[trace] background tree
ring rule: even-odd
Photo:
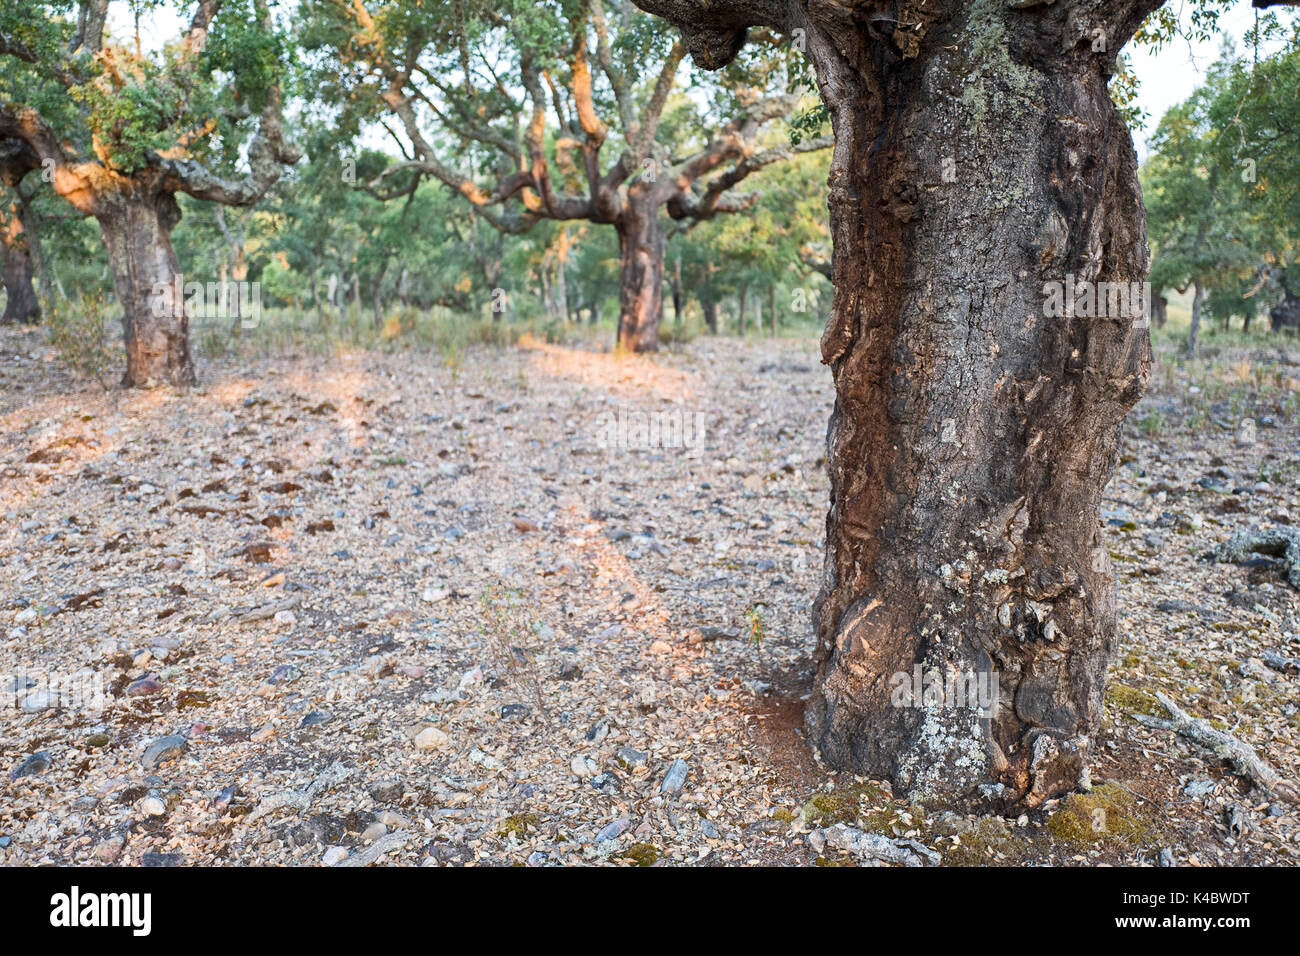
[[[5,308],[0,321],[32,324],[39,320],[41,309],[33,282],[35,263],[40,261],[39,235],[33,221],[32,203],[34,196],[30,186],[24,187],[23,180],[40,165],[36,154],[20,140],[0,140],[0,261],[0,275],[6,295]]]
[[[132,44],[117,43],[107,31],[110,0],[85,0],[74,7],[75,19],[65,15],[69,4],[39,0],[9,0],[0,10],[0,136],[17,138],[35,152],[59,196],[98,222],[107,249],[123,323],[127,362],[124,385],[187,384],[194,381],[185,301],[173,292],[180,267],[170,237],[180,215],[176,193],[230,205],[248,205],[260,199],[298,155],[285,139],[282,126],[280,76],[291,52],[270,16],[269,0],[193,0],[185,34],[156,52],[146,51],[138,35]]]
[[[665,233],[659,210],[678,220],[702,220],[748,208],[754,197],[735,194],[736,187],[757,170],[795,154],[827,147],[828,138],[760,144],[762,127],[793,112],[798,94],[758,97],[750,87],[698,87],[697,98],[712,100],[716,108],[692,109],[697,99],[672,99],[685,49],[627,3],[578,0],[540,5],[530,2],[428,4],[405,0],[365,3],[355,0],[314,0],[305,7],[309,45],[328,54],[320,84],[351,112],[383,107],[397,119],[392,131],[408,159],[389,167],[371,186],[382,191],[388,178],[412,170],[439,181],[478,207],[479,215],[503,232],[524,233],[540,220],[582,220],[614,227],[620,243],[620,346],[637,351],[655,349],[663,301]],[[665,115],[671,102],[682,116]]]

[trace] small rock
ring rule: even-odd
[[[681,790],[689,772],[689,766],[686,761],[679,759],[673,762],[663,780],[660,787],[660,792],[671,795]]]
[[[52,757],[48,751],[39,751],[27,757],[10,771],[10,780],[16,780],[22,777],[41,774],[49,768],[52,762]]]
[[[388,830],[387,826],[382,822],[374,822],[365,828],[361,835],[361,839],[367,843],[371,843],[387,834]]]
[[[414,737],[415,746],[418,750],[427,751],[442,749],[450,743],[450,739],[447,734],[435,727],[427,727]]]
[[[648,761],[648,753],[628,746],[623,746],[617,751],[616,755],[617,759],[621,765],[628,769],[633,769],[645,766]]]
[[[1159,866],[1167,868],[1176,866],[1176,861],[1173,853],[1170,848],[1162,848],[1159,854]]]
[[[288,609],[279,611],[275,614],[273,619],[276,624],[284,626],[289,626],[293,625],[297,622],[297,618],[293,611]]]
[[[598,832],[596,836],[596,841],[601,842],[615,839],[629,829],[630,825],[629,817],[623,816],[609,823]]]
[[[151,676],[145,676],[133,682],[127,687],[125,692],[127,696],[151,696],[162,692],[164,688],[162,684],[158,680]]]
[[[571,762],[571,771],[580,778],[584,778],[594,776],[598,770],[598,763],[589,757],[581,756],[575,756]]]
[[[288,664],[278,666],[273,672],[267,681],[272,685],[278,685],[291,683],[301,678],[302,674],[301,670],[295,665]]]
[[[348,857],[348,852],[346,848],[339,846],[331,846],[326,851],[322,858],[323,865],[330,866],[334,866],[340,863]]]
[[[163,816],[166,812],[166,807],[163,800],[156,796],[149,796],[142,801],[141,806],[142,811],[150,816]]]
[[[142,764],[145,769],[155,769],[162,764],[175,759],[186,749],[188,743],[185,737],[177,735],[172,735],[157,739],[146,748],[142,758]]]
[[[502,720],[508,720],[519,717],[525,717],[532,711],[527,705],[516,703],[504,705],[501,709],[500,714]]]
[[[120,836],[112,836],[98,843],[92,852],[94,857],[99,861],[109,863],[116,862],[123,850],[125,842],[124,838]]]
[[[1208,780],[1195,780],[1188,783],[1184,788],[1184,793],[1188,796],[1194,798],[1199,798],[1205,796],[1213,791],[1216,785],[1214,781]]]

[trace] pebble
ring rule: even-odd
[[[115,862],[121,855],[125,842],[124,838],[120,836],[114,836],[106,839],[97,844],[92,852],[95,858],[103,862]]]
[[[289,626],[297,623],[297,618],[293,611],[288,609],[279,611],[275,614],[273,619],[276,624],[284,626]]]
[[[648,753],[646,752],[637,750],[630,746],[624,746],[618,749],[616,756],[618,760],[625,768],[633,769],[645,766],[648,761]]]
[[[163,816],[166,812],[166,807],[163,800],[156,796],[149,796],[142,801],[141,806],[142,811],[150,816]]]
[[[447,734],[435,727],[427,727],[414,737],[414,743],[417,750],[428,751],[441,749],[447,746],[451,740]]]
[[[630,826],[630,819],[624,815],[609,823],[600,830],[596,836],[596,841],[601,842],[615,839],[628,830]]]
[[[125,692],[127,696],[150,696],[162,692],[164,688],[162,684],[156,679],[152,677],[143,677],[129,684]]]
[[[370,795],[375,801],[382,803],[394,802],[400,799],[404,792],[404,786],[400,780],[384,780],[370,783],[367,788]]]
[[[374,822],[365,828],[360,837],[364,842],[371,843],[387,834],[389,828],[382,822]]]
[[[301,678],[302,674],[301,670],[295,665],[280,665],[273,672],[268,681],[272,685],[278,685],[287,683],[291,683]]]
[[[673,762],[664,778],[659,791],[665,794],[674,794],[681,790],[689,772],[689,766],[686,761],[679,759]]]
[[[330,866],[334,866],[340,863],[348,857],[348,852],[345,848],[338,846],[332,846],[326,850],[322,858],[323,865]]]
[[[52,757],[48,751],[39,751],[27,757],[10,771],[10,780],[16,780],[22,777],[41,774],[48,769],[52,762]]]
[[[579,755],[573,758],[571,762],[571,769],[574,774],[580,778],[584,778],[592,776],[598,771],[598,764],[592,758]]]
[[[188,743],[185,737],[177,735],[172,735],[157,739],[146,748],[141,761],[144,768],[152,770],[164,763],[176,759],[186,748]]]

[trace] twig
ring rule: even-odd
[[[247,611],[233,614],[231,620],[237,623],[247,623],[266,619],[272,617],[279,612],[299,606],[302,599],[301,595],[296,594],[281,601],[257,607]]]
[[[1168,720],[1134,712],[1132,717],[1148,727],[1172,731],[1207,749],[1219,758],[1232,762],[1239,774],[1249,779],[1261,789],[1272,795],[1300,805],[1300,792],[1294,784],[1284,779],[1248,744],[1214,728],[1204,718],[1194,718],[1161,692],[1156,692],[1156,698],[1172,717]]]
[[[410,838],[410,834],[401,831],[388,834],[378,839],[368,847],[336,864],[337,867],[363,867],[374,863],[391,850],[402,847]]]
[[[295,791],[288,791],[272,795],[262,800],[259,804],[247,817],[247,821],[251,822],[274,811],[283,807],[290,807],[301,812],[307,809],[318,793],[337,784],[351,775],[352,771],[337,761],[316,776],[305,788]]]

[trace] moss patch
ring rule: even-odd
[[[1161,832],[1157,818],[1151,810],[1141,806],[1135,796],[1117,785],[1107,782],[1090,792],[1069,795],[1047,821],[1047,828],[1056,840],[1074,845],[1105,844],[1120,844],[1136,848],[1153,846],[1158,842]]]
[[[1142,691],[1120,683],[1112,682],[1106,691],[1105,702],[1108,707],[1128,713],[1139,713],[1159,718],[1168,719],[1171,715],[1156,698]]]
[[[519,813],[503,820],[497,834],[504,839],[513,836],[521,838],[527,834],[530,829],[535,830],[540,827],[540,819],[535,813]]]
[[[633,845],[613,856],[614,859],[623,859],[631,861],[637,866],[645,867],[651,866],[661,858],[662,854],[658,847],[651,843],[646,842]]]
[[[938,847],[943,854],[943,866],[1008,865],[1019,865],[1033,844],[1028,841],[1012,837],[1004,824],[989,818],[985,818],[976,822],[974,826],[958,835],[959,842],[951,846],[946,843]]]
[[[857,821],[863,803],[878,801],[882,798],[882,793],[878,786],[871,784],[856,784],[849,786],[818,794],[807,801],[802,808],[804,822],[808,825],[821,828],[831,826],[838,823],[853,823]]]

